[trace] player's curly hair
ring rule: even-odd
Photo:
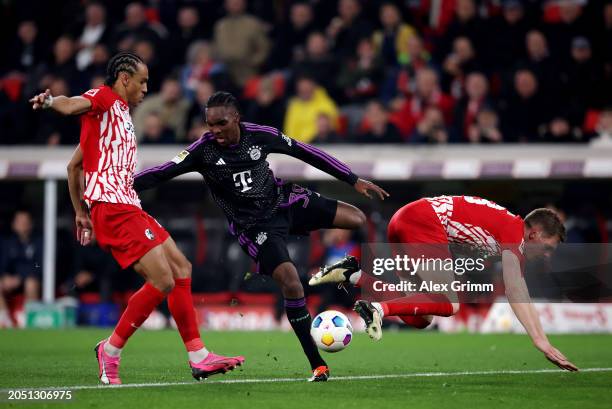
[[[528,227],[539,226],[547,236],[552,237],[557,236],[560,242],[564,242],[566,238],[566,228],[556,212],[547,208],[538,208],[529,213],[524,220],[525,223]]]
[[[116,82],[120,72],[126,72],[132,75],[137,71],[137,67],[139,63],[144,64],[144,61],[137,55],[131,52],[120,52],[112,57],[107,64],[105,84],[111,87]]]
[[[210,96],[206,104],[205,108],[220,107],[233,107],[239,113],[239,108],[237,100],[232,94],[227,92],[221,91],[217,91]]]

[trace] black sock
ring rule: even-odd
[[[305,298],[300,298],[298,299],[285,299],[285,309],[287,317],[294,331],[297,336],[308,359],[312,370],[320,366],[327,365],[319,353],[318,349],[310,334],[311,322],[311,317],[305,305]]]

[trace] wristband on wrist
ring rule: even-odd
[[[47,95],[44,100],[42,106],[43,109],[47,109],[51,107],[53,103],[53,96],[49,95]]]

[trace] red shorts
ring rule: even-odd
[[[429,258],[447,258],[451,256],[448,246],[448,238],[447,233],[429,201],[425,199],[420,199],[406,205],[398,210],[392,217],[388,225],[387,236],[389,243],[401,243],[410,244],[402,251],[407,251],[413,257],[418,257],[422,255]]]
[[[169,236],[168,232],[152,217],[141,209],[133,205],[99,202],[95,202],[92,207],[91,216],[94,232],[99,245],[104,250],[110,252],[122,268],[126,268],[137,261],[153,248],[164,242]]]

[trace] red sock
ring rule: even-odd
[[[157,305],[161,303],[165,297],[165,294],[146,282],[139,290],[130,297],[127,307],[120,319],[109,341],[110,344],[118,348],[123,348],[128,339],[148,317]]]
[[[441,294],[417,294],[380,303],[382,307],[385,316],[418,315],[426,315],[449,316],[453,315],[453,308],[447,297]]]
[[[168,297],[168,307],[176,323],[182,339],[188,351],[196,351],[202,349],[204,346],[200,338],[200,336],[194,308],[191,290],[191,278],[178,278],[174,280],[176,285]]]
[[[423,329],[427,327],[427,326],[431,324],[431,322],[423,317],[424,316],[410,316],[402,315],[397,317],[403,321],[403,322],[410,326],[414,327],[418,329]]]

